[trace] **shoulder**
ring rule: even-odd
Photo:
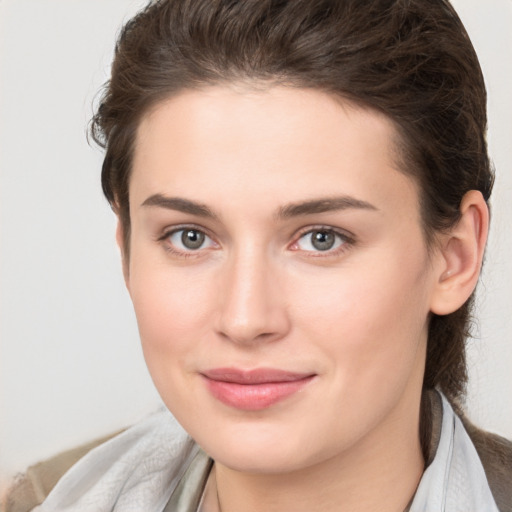
[[[466,417],[462,416],[461,419],[466,430],[477,451],[485,471],[488,481],[490,487],[500,512],[512,512],[512,441],[498,435],[487,432],[477,427],[469,421]]]
[[[26,512],[36,507],[37,511],[56,510],[111,510],[115,506],[134,500],[150,505],[156,500],[163,499],[162,495],[171,487],[176,477],[193,453],[194,444],[168,411],[162,411],[123,431],[64,453],[31,467],[27,472],[14,486],[7,501],[6,512]]]
[[[5,505],[5,512],[23,512],[30,511],[44,500],[60,479],[73,465],[85,456],[88,452],[110,440],[123,431],[119,431],[90,442],[60,453],[57,455],[29,467],[24,474],[17,477],[14,483],[8,492]]]

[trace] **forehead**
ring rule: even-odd
[[[205,203],[224,201],[224,206],[235,205],[249,190],[253,195],[283,203],[336,194],[359,196],[364,195],[376,202],[404,200],[404,193],[408,194],[411,208],[417,210],[417,196],[414,181],[402,173],[398,167],[397,132],[391,120],[382,114],[316,90],[280,86],[266,89],[215,86],[199,90],[185,91],[157,105],[142,120],[138,129],[130,188],[130,194],[139,205],[150,194],[184,195]],[[261,201],[255,206],[263,207],[267,201]]]

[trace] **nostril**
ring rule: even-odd
[[[218,330],[219,335],[225,339],[238,344],[250,344],[267,342],[281,338],[287,331],[287,322],[277,321],[277,317],[273,318],[269,316],[260,317],[260,322],[256,322],[254,318],[250,321],[246,322],[242,322],[224,317]]]

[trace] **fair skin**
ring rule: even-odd
[[[335,99],[319,91],[282,87],[260,88],[216,86],[184,92],[156,106],[140,122],[129,189],[131,225],[130,255],[124,255],[125,277],[136,312],[146,363],[164,402],[189,433],[215,461],[205,502],[206,511],[238,512],[309,511],[402,511],[413,495],[424,468],[419,439],[419,408],[424,367],[429,312],[445,314],[458,308],[468,297],[477,282],[487,229],[487,209],[479,192],[468,192],[461,207],[462,218],[451,233],[440,236],[436,248],[429,254],[423,237],[416,184],[398,169],[394,152],[396,136],[392,123],[384,116]],[[292,383],[228,383],[230,371],[250,381],[250,370],[287,372]],[[118,228],[118,241],[123,248],[122,229]]]

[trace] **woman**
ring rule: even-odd
[[[136,311],[146,362],[159,393],[181,428],[164,412],[92,450],[64,476],[38,510],[270,511],[274,510],[491,511],[511,509],[512,449],[508,441],[481,433],[458,417],[466,381],[464,345],[473,295],[481,267],[488,226],[488,203],[493,181],[486,148],[485,88],[476,56],[460,20],[447,1],[254,1],[169,0],[152,3],[126,26],[119,39],[111,79],[93,124],[93,137],[106,148],[102,179],[103,189],[119,220],[117,239],[122,250],[125,281]]]

